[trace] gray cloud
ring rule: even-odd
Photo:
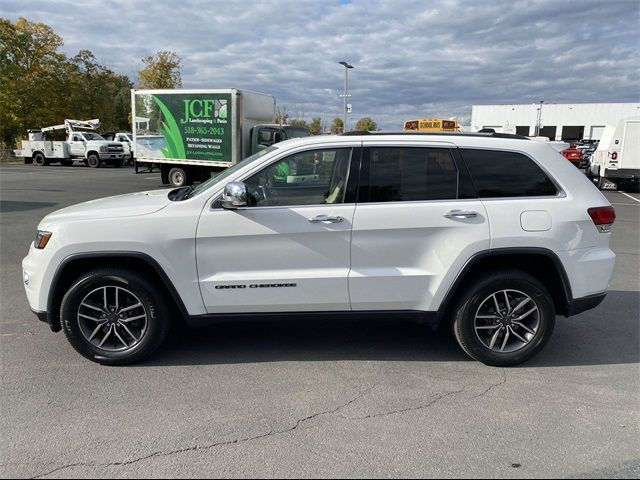
[[[349,72],[353,119],[370,115],[385,129],[400,129],[404,118],[433,116],[456,116],[468,122],[472,104],[548,102],[615,102],[638,101],[640,55],[638,26],[640,9],[638,1],[496,1],[491,2],[406,0],[402,1],[277,1],[243,2],[192,0],[181,2],[157,0],[103,2],[95,0],[81,2],[61,1],[4,0],[3,16],[14,19],[21,15],[33,21],[44,21],[65,39],[65,51],[72,55],[84,47],[93,51],[98,59],[114,70],[132,77],[141,66],[140,58],[161,49],[174,50],[184,58],[183,83],[185,88],[230,87],[247,88],[270,93],[294,115],[325,115],[328,120],[341,113],[344,70],[337,62],[345,59],[356,67]]]

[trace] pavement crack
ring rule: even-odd
[[[357,420],[363,420],[367,419],[384,417],[394,415],[421,410],[429,408],[436,404],[443,399],[463,392],[466,387],[445,393],[442,393],[434,395],[429,402],[422,404],[401,409],[384,412],[376,413],[361,417],[350,417],[350,419]]]
[[[131,465],[146,460],[189,452],[196,451],[203,451],[225,446],[238,445],[248,442],[263,439],[271,436],[287,434],[296,430],[303,424],[314,419],[322,416],[334,414],[356,402],[376,387],[374,384],[346,402],[334,408],[312,414],[297,420],[291,427],[280,430],[272,430],[263,434],[210,444],[201,446],[197,445],[168,451],[159,451],[143,456],[122,462],[100,463],[80,463],[68,464],[30,478],[36,479],[42,478],[66,469],[77,467],[118,467]]]
[[[495,388],[497,388],[505,384],[507,380],[506,369],[502,368],[502,378],[500,382],[491,385],[487,388],[481,393],[475,396],[474,398],[478,398],[483,396],[485,395]]]

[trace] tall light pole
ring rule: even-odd
[[[342,61],[338,63],[345,67],[345,79],[344,94],[342,95],[344,98],[344,116],[343,133],[346,131],[347,125],[348,103],[347,105],[349,95],[348,92],[348,69],[353,69],[354,67],[346,62]]]
[[[543,103],[545,101],[541,100],[538,108],[538,112],[537,119],[535,135],[536,137],[539,136],[541,123],[541,115]]]

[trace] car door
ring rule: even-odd
[[[349,311],[348,276],[350,265],[350,237],[355,205],[355,190],[350,182],[357,181],[357,175],[351,175],[351,169],[359,167],[360,149],[350,145],[346,147],[308,150],[281,157],[256,173],[241,179],[248,188],[249,206],[233,210],[225,210],[215,201],[203,211],[198,225],[196,243],[197,266],[201,291],[206,310],[210,313],[248,312]]]
[[[69,143],[69,147],[71,155],[77,157],[83,157],[85,153],[85,144],[84,139],[81,135],[77,134],[72,134],[71,139]]]
[[[352,235],[352,268],[349,278],[350,297],[353,310],[402,310],[435,311],[458,272],[473,253],[489,248],[489,226],[485,209],[472,191],[468,175],[461,162],[456,162],[457,152],[452,145],[382,145],[365,141],[361,177]]]

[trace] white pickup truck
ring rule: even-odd
[[[15,156],[24,158],[26,163],[31,163],[41,166],[45,166],[51,163],[59,163],[65,166],[71,166],[74,160],[80,160],[91,167],[95,168],[100,167],[104,163],[119,167],[124,163],[124,149],[121,143],[108,141],[93,131],[97,128],[100,120],[79,121],[66,119],[64,124],[47,127],[41,129],[28,131],[29,140],[21,142],[21,148],[14,150]],[[67,141],[54,141],[47,139],[47,132],[63,129],[67,130]]]
[[[116,142],[121,144],[124,150],[125,163],[133,163],[133,150],[132,146],[133,142],[132,138],[132,133],[128,132],[119,132],[115,133],[109,132],[103,132],[99,134],[107,140],[112,142]]]

